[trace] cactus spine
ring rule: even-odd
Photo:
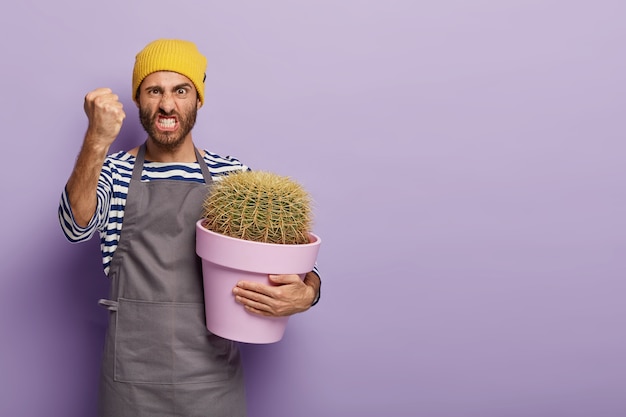
[[[311,198],[301,185],[287,177],[264,171],[246,171],[228,175],[213,183],[211,191],[203,203],[203,226],[209,230],[232,237],[258,242],[288,244],[309,244],[309,234],[312,222]]]

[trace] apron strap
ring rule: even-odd
[[[141,181],[141,176],[143,169],[143,165],[145,157],[146,146],[145,141],[140,147],[137,155],[133,170],[132,176],[132,180]]]
[[[197,148],[194,147],[196,155],[197,161],[201,169],[204,179],[205,182],[208,186],[213,180],[212,175],[211,175],[207,165]]]

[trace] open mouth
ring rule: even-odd
[[[171,131],[176,129],[177,125],[177,120],[175,117],[171,117],[159,116],[156,121],[156,125],[159,130],[167,131]]]

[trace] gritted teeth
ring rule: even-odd
[[[176,124],[176,119],[174,118],[166,118],[160,117],[158,120],[159,125],[163,127],[164,128],[171,128],[175,126]]]

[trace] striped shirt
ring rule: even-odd
[[[106,275],[108,275],[111,261],[119,242],[123,221],[125,207],[129,184],[136,158],[123,150],[106,158],[99,178],[97,189],[97,206],[93,217],[85,228],[76,224],[70,206],[66,188],[62,194],[58,214],[62,230],[69,241],[74,243],[89,240],[98,231],[100,236],[103,267]],[[166,163],[145,161],[142,174],[142,181],[150,181],[162,179],[188,181],[204,183],[200,166],[197,162],[191,163]],[[231,172],[250,169],[235,158],[218,156],[205,150],[204,159],[214,180],[218,180],[223,176]]]

